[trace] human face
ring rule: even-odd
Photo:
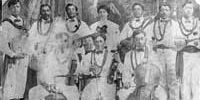
[[[171,11],[169,6],[162,6],[160,9],[160,13],[159,11],[160,14],[160,16],[162,19],[166,19],[170,17]]]
[[[98,15],[99,13],[99,18],[102,20],[104,20],[108,18],[108,12],[104,9],[100,9]]]
[[[194,9],[193,8],[193,4],[188,4],[190,3],[186,4],[183,8],[185,18],[186,17],[192,17],[193,15]]]
[[[134,17],[139,18],[143,15],[143,10],[141,6],[139,5],[135,5],[135,8],[134,6],[133,11]]]
[[[77,16],[77,12],[75,6],[69,6],[66,12],[67,12],[67,14],[69,18],[73,18]]]
[[[91,37],[87,38],[83,40],[83,44],[85,51],[87,51],[92,50],[93,46],[93,41]]]
[[[144,34],[141,33],[137,35],[136,34],[135,41],[136,44],[135,44],[137,48],[143,48],[145,45],[146,40]]]
[[[51,15],[51,9],[47,6],[43,6],[45,7],[42,7],[41,11],[41,15],[42,19],[47,20],[49,20]]]
[[[12,15],[17,16],[19,15],[21,10],[21,6],[19,2],[16,4],[11,6],[10,9]]]
[[[98,51],[102,51],[104,48],[105,43],[104,39],[100,36],[99,36],[95,39],[94,43],[95,41],[95,49]]]

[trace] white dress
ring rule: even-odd
[[[120,33],[119,29],[119,25],[118,25],[115,23],[111,21],[108,20],[104,22],[100,21],[98,21],[94,23],[90,26],[92,34],[93,32],[94,34],[97,30],[96,31],[97,27],[103,27],[101,26],[106,25],[107,27],[107,33],[106,37],[107,37],[106,41],[106,45],[107,45],[109,50],[116,49],[117,45],[119,42],[119,33]]]

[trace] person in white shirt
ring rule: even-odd
[[[138,3],[134,3],[132,6],[133,17],[130,21],[125,24],[121,32],[119,38],[120,36],[119,40],[122,48],[121,49],[120,53],[120,57],[123,63],[124,61],[124,59],[126,52],[129,51],[130,47],[129,49],[128,48],[125,48],[128,42],[130,45],[130,40],[129,38],[133,35],[134,31],[139,30],[144,30],[149,23],[151,23],[151,19],[152,20],[150,17],[146,17],[142,16],[144,15],[144,6],[142,4]],[[124,47],[125,50],[124,51],[123,48]],[[126,49],[127,49],[129,50],[126,50]]]
[[[177,22],[170,18],[171,11],[171,7],[169,4],[165,3],[161,3],[160,7],[159,5],[159,10],[158,14],[154,19],[152,23],[148,25],[144,31],[148,34],[146,34],[147,39],[147,43],[153,51],[152,54],[151,54],[154,61],[153,61],[160,69],[162,73],[161,84],[164,88],[165,87],[168,94],[168,99],[171,100],[178,100],[179,98],[178,83],[176,77],[175,65],[176,61],[177,46],[175,44],[175,35],[179,33],[179,27],[178,22]]]
[[[82,21],[79,17],[78,15],[79,15],[78,7],[75,5],[71,3],[70,3],[66,5],[65,10],[67,14],[66,18],[67,16],[66,20],[60,20],[60,26],[64,28],[66,28],[66,32],[67,32],[72,35],[74,39],[73,38],[74,42],[74,45],[77,45],[77,47],[74,52],[76,52],[76,54],[84,54],[84,48],[82,47],[80,47],[80,42],[79,40],[81,39],[78,39],[88,35],[92,34],[92,33],[89,27],[86,23],[87,22]]]
[[[83,91],[82,96],[81,95],[82,100],[115,100],[116,92],[116,85],[113,83],[109,83],[108,80],[108,76],[110,72],[110,68],[112,61],[112,57],[113,59],[111,52],[106,48],[105,47],[106,36],[103,34],[102,34],[94,37],[94,40],[95,48],[94,52],[88,53],[82,61],[82,66],[84,69],[84,73],[85,73],[91,76],[91,81],[88,83]]]
[[[132,45],[132,49],[127,53],[125,57],[125,61],[122,70],[122,79],[124,84],[124,88],[119,92],[120,94],[120,100],[137,100],[139,99],[135,99],[139,97],[141,98],[139,100],[143,100],[142,98],[149,98],[150,100],[150,95],[153,93],[155,97],[159,98],[159,100],[166,100],[166,94],[165,90],[161,87],[159,86],[160,78],[161,73],[159,67],[157,67],[154,63],[152,59],[151,53],[152,51],[146,43],[145,31],[135,31],[133,36]],[[154,91],[154,86],[158,86],[158,89],[157,87]],[[147,93],[146,96],[141,92]],[[141,88],[139,87],[144,86]],[[149,90],[145,89],[148,88]],[[156,92],[159,91],[160,93]],[[162,97],[159,96],[163,95],[162,96]]]
[[[145,13],[144,9],[145,9],[143,5],[139,3],[134,3],[132,6],[133,17],[130,21],[125,24],[120,34],[120,41],[132,36],[132,35],[134,31],[139,29],[143,30],[148,24],[148,22],[149,22],[151,18],[149,17],[144,17],[144,11]]]
[[[0,51],[5,55],[4,59],[4,63],[3,68],[1,75],[2,80],[1,80],[3,88],[3,100],[5,100],[16,99],[16,100],[24,98],[24,94],[26,85],[27,77],[27,71],[29,59],[27,58],[29,58],[27,54],[27,30],[24,26],[24,22],[22,18],[20,17],[21,5],[20,1],[18,0],[10,0],[8,3],[8,7],[11,14],[9,17],[3,20],[2,25],[3,30],[0,33],[1,37],[0,42]]]
[[[70,70],[71,62],[73,58],[74,48],[72,45],[72,42],[74,38],[71,33],[68,33],[66,27],[61,23],[64,23],[59,20],[53,20],[52,16],[51,15],[51,8],[52,7],[47,4],[42,4],[40,10],[40,19],[35,23],[34,23],[29,32],[30,33],[29,37],[30,45],[30,49],[29,51],[31,55],[35,58],[35,66],[32,66],[33,69],[37,71],[37,79],[38,85],[34,87],[29,90],[29,100],[33,100],[44,99],[48,97],[51,98],[52,95],[56,95],[58,98],[60,93],[61,94],[63,98],[67,98],[71,100],[78,100],[79,94],[78,95],[78,90],[76,86],[68,86],[65,82],[66,78],[65,75],[69,74]],[[61,76],[63,77],[58,77]]]
[[[180,87],[180,91],[182,100],[199,100],[200,98],[200,73],[199,75],[200,69],[200,65],[199,67],[200,61],[200,23],[199,19],[194,17],[193,15],[194,11],[194,5],[192,2],[188,1],[186,2],[185,2],[183,6],[184,15],[178,20],[179,22],[179,27],[181,31],[176,37],[176,42],[180,49],[177,54],[176,70],[177,76],[182,87]]]

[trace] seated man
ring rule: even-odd
[[[146,44],[146,42],[145,33],[142,31],[135,31],[133,36],[132,39],[134,43],[134,45],[132,42],[131,50],[126,54],[125,59],[124,66],[122,69],[122,78],[124,85],[124,89],[120,90],[119,94],[120,100],[156,100],[154,99],[150,99],[151,96],[154,96],[155,90],[158,85],[159,85],[160,79],[160,75],[161,75],[160,71],[157,66],[154,65],[152,61],[151,63],[151,54],[150,50]],[[160,100],[164,100],[166,99],[162,99]]]

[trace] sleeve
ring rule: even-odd
[[[10,33],[9,29],[10,31],[9,27],[9,23],[5,22],[2,24],[2,27],[3,29],[0,33],[0,51],[1,51],[5,54],[9,55],[10,56],[12,57],[16,54],[11,50],[10,50],[9,46],[9,42],[10,38],[9,40],[8,36],[9,31]]]
[[[119,38],[120,36],[119,41],[126,39],[129,35],[130,28],[128,24],[129,23],[125,24],[125,25],[121,32],[119,36]]]
[[[94,24],[90,25],[90,29],[92,33],[95,33],[96,31],[97,26],[95,22]]]
[[[146,34],[146,41],[147,45],[152,46],[153,46],[153,41],[154,43],[153,36],[154,38],[153,29],[153,24],[155,23],[152,23],[148,25],[144,30],[144,31]],[[150,46],[150,48],[151,48],[151,47]]]
[[[81,31],[81,37],[82,37],[92,34],[92,33],[88,25],[84,22],[82,22],[83,24],[83,28],[82,26],[83,31]]]
[[[119,44],[120,42],[120,34],[119,25],[116,25],[115,29],[113,30],[115,30],[114,33],[114,37],[116,37],[115,42],[115,44]]]

